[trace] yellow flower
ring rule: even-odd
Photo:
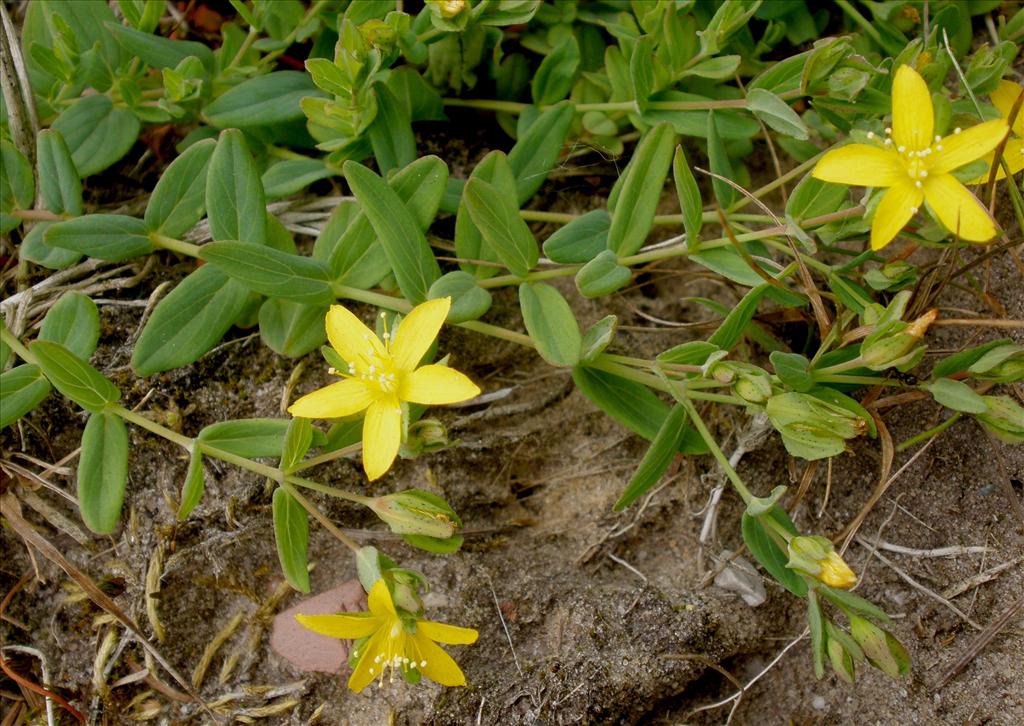
[[[934,136],[934,114],[930,93],[924,79],[909,66],[903,65],[896,72],[892,89],[892,126],[881,145],[852,144],[830,151],[823,156],[811,174],[822,181],[853,185],[888,188],[877,207],[871,229],[871,248],[877,250],[886,246],[917,212],[924,200],[943,225],[963,239],[974,242],[984,242],[996,235],[996,228],[987,210],[950,172],[991,152],[1008,132],[1005,120],[984,122],[966,130],[957,129],[947,137]]]
[[[839,554],[834,551],[830,551],[825,559],[817,561],[821,568],[818,579],[830,587],[841,589],[848,589],[857,583],[857,577],[853,570],[848,566]]]
[[[338,418],[366,411],[363,427],[363,467],[369,479],[374,480],[386,473],[396,457],[403,435],[402,402],[435,405],[459,402],[478,396],[481,390],[463,374],[442,365],[417,366],[437,336],[450,308],[450,297],[426,301],[416,307],[403,319],[393,335],[385,332],[383,341],[346,308],[339,305],[332,306],[326,316],[326,330],[331,345],[348,365],[347,371],[330,371],[344,379],[300,398],[288,410],[293,416],[309,418]]]
[[[1022,105],[1016,116],[1011,128],[1014,138],[1010,138],[1006,143],[1003,150],[1003,157],[1009,166],[1011,176],[1024,169],[1024,105]],[[1001,80],[995,91],[990,96],[990,100],[1008,122],[1011,110],[1017,99],[1024,91],[1023,85],[1007,80]],[[989,166],[985,173],[970,182],[972,184],[984,183],[988,181],[989,171],[994,160],[994,152],[987,155],[985,159]],[[995,175],[997,180],[1005,178],[1005,172],[1000,164]]]
[[[379,676],[382,687],[385,670],[390,669],[392,682],[396,671],[415,678],[418,673],[445,686],[462,686],[466,684],[464,674],[455,662],[435,641],[450,644],[473,644],[478,638],[477,630],[435,622],[402,617],[398,614],[386,583],[382,579],[373,584],[368,597],[369,612],[347,614],[296,616],[299,623],[319,634],[344,639],[367,639],[351,654],[357,661],[347,686],[357,693]]]

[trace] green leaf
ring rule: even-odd
[[[808,392],[814,385],[814,380],[810,370],[810,361],[804,356],[799,354],[780,351],[773,351],[770,356],[770,360],[776,374],[784,385],[793,390],[800,392]]]
[[[980,346],[968,349],[948,357],[937,363],[932,370],[932,377],[937,379],[949,376],[959,372],[966,371],[991,350],[1000,346],[1012,343],[1011,339],[1005,338],[986,343]]]
[[[747,101],[752,112],[769,127],[778,132],[797,139],[804,140],[809,139],[809,131],[800,116],[787,104],[775,94],[760,88],[748,89],[747,96]]]
[[[313,441],[313,433],[311,421],[306,418],[296,417],[291,420],[285,435],[280,461],[280,468],[286,472],[290,472],[301,462],[311,446]]]
[[[457,256],[465,260],[459,263],[461,269],[480,278],[487,278],[496,275],[500,270],[499,257],[496,252],[485,240],[477,226],[473,221],[468,207],[465,194],[460,191],[455,227],[454,241]],[[497,150],[489,153],[475,166],[471,174],[471,179],[479,179],[492,185],[499,194],[508,199],[516,199],[517,195],[515,176],[505,154]]]
[[[104,24],[129,55],[139,59],[149,66],[155,68],[175,68],[184,59],[191,56],[197,57],[206,69],[212,73],[214,66],[214,54],[205,44],[192,41],[174,40],[143,32],[112,22],[108,22]]]
[[[620,257],[632,255],[642,246],[652,226],[656,210],[672,159],[675,137],[670,125],[662,123],[649,130],[638,146],[624,173],[624,179],[614,209],[608,234],[608,248]]]
[[[809,218],[816,217],[837,211],[847,204],[849,199],[849,188],[844,185],[821,181],[808,174],[804,177],[791,194],[786,206],[786,216],[799,223]]]
[[[217,144],[213,139],[207,139],[191,145],[165,169],[153,190],[146,208],[144,219],[150,230],[174,238],[180,237],[204,217],[206,206],[207,169]]]
[[[689,342],[678,345],[663,352],[657,356],[657,361],[661,363],[704,366],[711,354],[718,352],[720,348],[716,345],[703,341],[689,341]]]
[[[67,214],[73,216],[82,215],[82,186],[69,149],[60,132],[52,129],[44,129],[39,132],[37,139],[37,162],[40,194],[47,209],[55,214]]]
[[[193,444],[191,451],[189,465],[182,490],[181,500],[177,514],[178,521],[184,521],[199,502],[204,492],[205,486],[205,471],[203,463],[203,455],[201,449]]]
[[[120,261],[152,252],[154,248],[149,236],[149,229],[143,220],[128,216],[109,214],[92,214],[54,224],[46,229],[43,240],[49,245],[64,248],[100,259],[115,261]]]
[[[60,344],[85,361],[95,352],[100,331],[98,310],[94,302],[87,296],[79,292],[71,291],[64,294],[60,298],[47,313],[42,323],[38,339]]]
[[[374,87],[377,99],[377,114],[367,131],[368,136],[378,168],[384,177],[393,170],[404,167],[416,159],[416,145],[410,119],[405,109],[385,83],[377,83]]]
[[[539,261],[538,245],[528,227],[519,215],[516,201],[503,194],[493,185],[479,178],[471,178],[464,189],[463,198],[473,222],[479,230],[483,237],[505,266],[515,275],[523,278]]]
[[[693,251],[698,250],[699,238],[703,220],[703,203],[697,183],[684,153],[682,146],[677,146],[673,161],[673,176],[682,214],[688,250]]]
[[[247,288],[211,265],[205,265],[189,275],[170,293],[158,303],[140,336],[132,355],[132,364],[139,376],[145,376],[192,363],[217,344],[244,309],[250,294]]]
[[[457,323],[479,319],[490,307],[493,300],[489,291],[479,286],[475,277],[464,271],[459,270],[447,273],[433,283],[428,292],[428,298],[433,299],[445,297],[451,297],[452,303],[447,318],[448,323]]]
[[[306,304],[328,304],[334,300],[329,281],[330,273],[325,263],[315,259],[280,251],[269,247],[260,247],[244,242],[223,241],[208,243],[200,248],[200,257],[218,268],[253,291],[269,296]]]
[[[681,404],[676,404],[664,419],[655,437],[623,493],[614,506],[614,511],[622,511],[655,485],[660,480],[675,456],[686,432],[687,413]]]
[[[83,433],[81,452],[77,475],[77,497],[83,521],[96,534],[110,534],[116,527],[120,518],[128,472],[128,433],[123,420],[114,413],[103,411],[90,416]]]
[[[726,55],[705,59],[682,73],[680,77],[693,76],[715,80],[721,80],[728,79],[733,77],[741,61],[741,57],[737,55]]]
[[[305,116],[299,103],[302,98],[311,96],[325,98],[326,94],[317,88],[307,73],[295,71],[277,71],[254,77],[229,90],[204,108],[204,114],[209,123],[220,128],[251,128],[304,120]]]
[[[440,268],[414,215],[392,188],[373,172],[358,163],[347,161],[343,168],[344,174],[354,194],[360,203],[384,250],[404,297],[414,304],[418,304],[426,300],[430,285],[441,276]]]
[[[424,535],[402,535],[402,539],[408,544],[422,550],[436,554],[450,554],[458,550],[464,541],[463,535],[455,535],[446,539],[441,539]]]
[[[226,130],[221,133],[207,170],[206,204],[211,234],[214,240],[236,240],[262,246],[266,241],[266,208],[264,192],[256,166],[249,152],[241,130]]]
[[[629,61],[630,79],[634,98],[637,108],[641,113],[645,111],[655,85],[655,76],[653,63],[654,53],[654,39],[649,35],[644,35],[638,39],[633,48]]]
[[[976,392],[968,384],[947,378],[941,378],[923,387],[929,391],[937,402],[950,409],[966,413],[977,414],[986,412],[988,407],[983,397]]]
[[[83,408],[92,412],[98,412],[109,403],[113,403],[120,399],[121,394],[118,388],[88,363],[58,343],[42,340],[36,340],[29,344],[29,348],[43,372],[57,390]]]
[[[25,364],[12,368],[0,375],[0,431],[33,409],[44,400],[51,390],[51,385],[37,365]]]
[[[595,368],[578,366],[573,369],[572,377],[577,387],[591,402],[617,422],[647,440],[654,440],[669,412],[669,406],[644,385]],[[688,427],[678,450],[684,454],[698,454],[707,453],[708,449],[699,435]]]
[[[527,330],[539,353],[546,361],[555,366],[574,366],[580,361],[581,345],[582,341],[577,321],[569,305],[555,287],[542,283],[522,283],[519,288],[520,305]]]
[[[284,488],[277,488],[273,496],[273,520],[277,550],[283,573],[291,586],[298,591],[309,592],[308,555],[308,513]]]
[[[836,589],[822,583],[815,587],[822,595],[837,605],[855,612],[867,615],[884,623],[892,622],[887,614],[873,603],[847,590]]]
[[[715,174],[726,179],[733,179],[734,173],[723,142],[719,133],[715,112],[707,111],[707,126],[708,152],[710,171]],[[712,185],[716,199],[722,208],[730,208],[738,198],[738,192],[730,185],[718,178],[712,177]]]
[[[579,270],[574,278],[579,291],[584,297],[595,298],[610,294],[626,285],[632,277],[632,272],[629,268],[619,264],[616,254],[609,250],[604,250]]]
[[[267,199],[276,199],[289,196],[305,188],[317,180],[332,176],[336,173],[327,167],[321,159],[285,159],[274,164],[267,169],[262,176],[261,181]]]
[[[765,497],[761,497],[753,496],[745,509],[745,513],[751,517],[757,517],[766,514],[772,509],[785,493],[788,487],[784,485],[780,485],[775,487],[769,495]]]
[[[47,229],[55,223],[45,221],[36,223],[24,238],[19,249],[19,258],[27,260],[51,269],[63,269],[77,262],[83,255],[79,252],[46,244],[44,235]]]
[[[91,176],[107,168],[124,156],[136,142],[141,126],[139,120],[127,109],[115,107],[106,95],[96,94],[82,97],[63,111],[50,126],[61,133],[71,153],[75,167],[81,177]]]
[[[328,309],[327,305],[309,305],[281,299],[272,298],[265,301],[260,308],[258,319],[261,338],[266,345],[279,354],[294,358],[300,357],[322,345],[326,339],[324,320]]]
[[[571,124],[574,118],[575,107],[567,102],[562,102],[544,111],[519,138],[508,154],[508,161],[516,177],[518,194],[517,204],[521,205],[531,198],[545,181],[548,175],[558,162]]]
[[[17,209],[27,210],[32,208],[35,196],[35,184],[33,171],[29,162],[8,139],[0,139],[0,190],[0,209],[5,215]],[[20,219],[11,217],[9,222],[5,220],[0,228],[4,234],[21,224]]]
[[[202,444],[246,458],[271,457],[280,457],[291,419],[252,418],[219,422],[205,427],[199,434],[196,440]]]
[[[740,340],[744,331],[755,315],[760,300],[771,287],[767,282],[751,289],[743,298],[730,312],[724,321],[707,342],[725,350],[729,350]]]
[[[825,622],[815,593],[811,592],[808,597],[808,626],[810,631],[813,665],[816,677],[820,680],[824,675],[824,660],[826,644],[825,639]]]
[[[751,553],[764,568],[781,584],[795,596],[802,598],[807,596],[807,584],[800,576],[786,566],[788,556],[772,537],[761,522],[761,517],[752,517],[744,512],[742,517],[741,528],[743,539]],[[775,505],[770,512],[762,517],[771,517],[780,523],[793,534],[799,534],[786,513],[781,507]]]
[[[579,46],[574,35],[570,34],[561,42],[543,59],[532,80],[531,88],[533,103],[538,106],[551,105],[564,99],[569,93],[576,78],[581,58]]]
[[[607,315],[592,325],[583,335],[581,346],[581,362],[592,362],[603,352],[612,341],[617,331],[618,320],[615,315]]]
[[[544,254],[554,262],[565,264],[587,263],[607,248],[607,239],[612,219],[606,210],[596,209],[577,217],[559,229],[546,240],[543,245]]]

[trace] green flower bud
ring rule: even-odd
[[[866,421],[845,408],[822,400],[812,395],[795,392],[788,392],[773,396],[767,401],[766,411],[775,429],[781,434],[787,450],[790,454],[809,460],[814,460],[836,455],[845,450],[845,440],[859,436],[867,430]]]
[[[1008,396],[982,396],[987,406],[987,411],[976,415],[976,419],[991,433],[1002,441],[1013,444],[1024,442],[1024,409]]]
[[[861,358],[867,368],[878,371],[893,367],[905,372],[918,365],[927,347],[920,341],[930,325],[938,315],[938,309],[932,309],[910,323],[894,321],[883,324],[879,323],[874,331],[866,337],[861,346]]]
[[[384,21],[379,19],[370,19],[359,26],[360,33],[371,46],[387,51],[391,50],[394,46],[397,40],[396,29]]]
[[[861,648],[865,656],[870,663],[892,677],[897,677],[909,672],[909,656],[900,642],[888,632],[876,626],[869,621],[857,615],[851,613],[847,615],[850,621],[850,632],[856,642]]]
[[[798,536],[791,539],[788,545],[789,559],[786,567],[807,574],[834,588],[847,589],[853,586],[857,580],[856,575],[835,550],[831,542],[826,538],[819,536]]]
[[[880,268],[871,269],[864,274],[864,278],[870,287],[876,290],[897,290],[907,287],[916,281],[918,272],[916,267],[901,260],[897,260],[886,264]]]
[[[753,404],[762,404],[770,398],[773,392],[770,375],[764,369],[752,364],[735,361],[723,361],[712,366],[709,372],[712,378],[721,383],[732,384],[732,391],[743,400]]]
[[[398,534],[420,535],[444,539],[452,537],[461,523],[454,511],[443,499],[429,492],[417,489],[411,489],[397,493],[374,498],[369,503],[370,508]]]
[[[407,438],[401,445],[400,454],[405,458],[414,458],[425,453],[432,453],[449,447],[453,443],[448,439],[446,427],[439,421],[435,419],[423,419],[409,426]]]
[[[967,369],[973,378],[1001,383],[1010,383],[1024,380],[1024,346],[1008,343],[990,350]]]

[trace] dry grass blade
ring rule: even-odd
[[[1024,606],[1024,597],[1022,597],[1012,604],[983,630],[978,635],[967,648],[966,652],[947,669],[933,688],[937,692],[944,688],[947,683],[964,669],[992,640]]]
[[[157,661],[211,717],[217,718],[186,679],[170,664],[148,640],[136,623],[93,583],[91,579],[72,564],[44,537],[27,521],[21,515],[17,501],[11,493],[0,495],[0,511],[16,533],[48,559],[66,572],[88,595],[95,604],[115,618],[138,638],[140,643]]]

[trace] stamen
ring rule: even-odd
[[[892,131],[891,127],[886,127],[885,130],[885,134],[887,135],[891,135]]]
[[[331,375],[339,375],[338,371],[332,366],[328,368],[328,374]]]
[[[422,668],[426,666],[427,665],[427,661],[426,660],[422,660],[419,665],[420,668]]]
[[[943,151],[943,147],[941,144],[937,144],[935,148],[936,150],[940,152]]]
[[[936,142],[942,141],[941,140],[941,136],[939,135],[935,135],[934,140]]]
[[[927,170],[921,170],[919,173],[919,177],[924,178],[928,176],[928,174]]]
[[[874,139],[875,134],[874,133],[873,131],[868,131],[867,133],[867,137],[869,140]]]
[[[921,181],[916,181],[915,183],[915,187],[919,189],[923,186]]]
[[[897,147],[897,151],[902,154],[906,151],[906,147],[904,145],[900,145]]]
[[[963,130],[959,127],[956,127],[954,130],[954,134],[960,134],[962,131]]]
[[[915,206],[910,206],[910,211],[914,214],[918,213],[919,211],[919,207]]]

